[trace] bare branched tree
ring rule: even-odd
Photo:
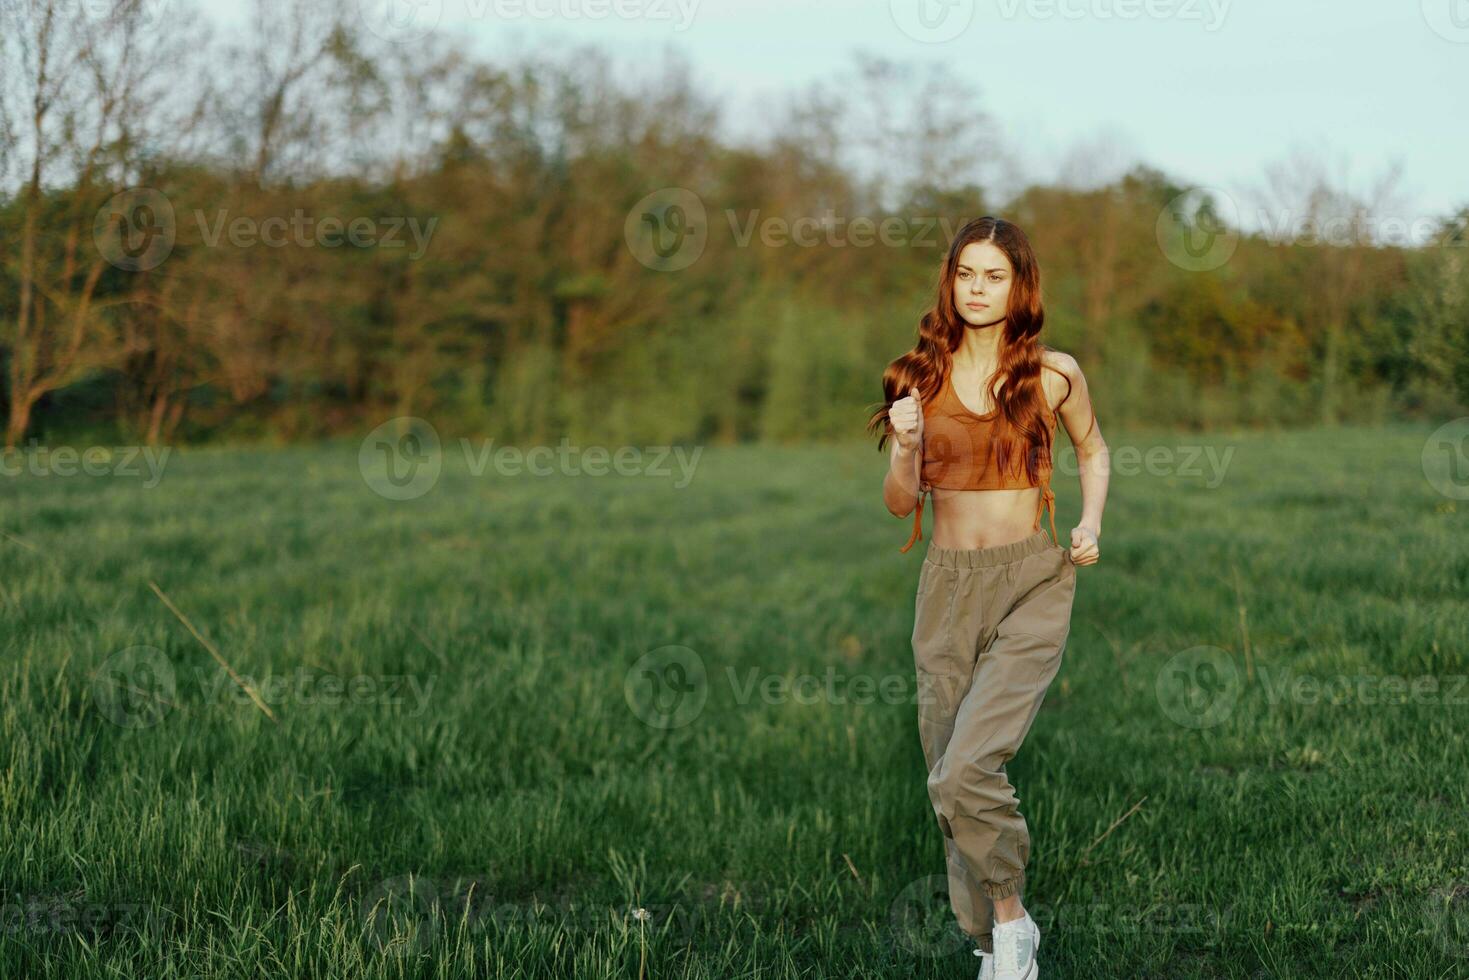
[[[278,175],[315,176],[327,170],[344,144],[352,114],[336,97],[341,90],[334,82],[344,65],[362,67],[355,54],[344,0],[253,0],[249,27],[238,40],[226,47],[216,68],[214,114],[225,131],[225,147],[234,168],[249,174],[258,185]]]
[[[1305,325],[1319,344],[1320,361],[1314,373],[1319,380],[1319,419],[1325,425],[1336,425],[1342,410],[1341,384],[1346,371],[1348,318],[1353,307],[1372,291],[1367,260],[1385,219],[1402,216],[1397,187],[1402,172],[1400,163],[1391,164],[1360,192],[1351,189],[1344,162],[1332,169],[1319,151],[1296,150],[1285,160],[1266,168],[1268,210],[1262,216],[1267,236],[1283,247],[1313,250],[1312,273],[1300,279],[1305,295]]]
[[[27,430],[38,399],[122,357],[123,349],[110,309],[122,300],[98,298],[98,286],[110,265],[98,242],[123,231],[113,226],[95,227],[98,206],[126,184],[128,164],[139,156],[151,111],[160,103],[154,84],[167,60],[167,46],[152,43],[163,25],[149,16],[140,0],[117,0],[106,7],[49,0],[3,0],[0,4],[0,40],[7,69],[1,81],[8,139],[4,160],[18,177],[23,213],[17,248],[5,251],[18,289],[17,315],[5,322],[0,338],[9,353],[6,444],[12,448]],[[53,198],[49,191],[56,185],[71,185],[76,193]]]

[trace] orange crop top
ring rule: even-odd
[[[1033,528],[1039,532],[1041,513],[1048,509],[1053,540],[1059,545],[1054,520],[1054,495],[1050,487],[1052,464],[1048,457],[1038,461],[1039,483],[1031,482],[1024,470],[1024,451],[1011,444],[1006,472],[1001,473],[999,459],[1000,440],[995,433],[998,408],[984,415],[976,415],[964,407],[946,376],[937,397],[923,407],[924,427],[919,494],[912,535],[901,551],[906,553],[922,535],[923,495],[933,489],[969,490],[1016,489],[1040,486],[1041,492]],[[1054,437],[1057,421],[1056,412],[1046,408],[1044,418]]]

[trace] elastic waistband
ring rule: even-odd
[[[938,547],[930,543],[926,553],[926,561],[945,567],[981,567],[1005,564],[1039,553],[1056,546],[1052,539],[1043,529],[1024,539],[1007,544],[977,549],[952,549]]]

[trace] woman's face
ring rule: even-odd
[[[1013,280],[1013,270],[1007,255],[992,242],[970,242],[960,252],[955,279],[953,299],[957,313],[969,326],[980,327],[993,325],[1003,321],[1007,313],[1010,290]]]

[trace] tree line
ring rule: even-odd
[[[1097,182],[1004,180],[1014,150],[976,107],[984,95],[946,70],[856,55],[847,77],[766,107],[760,141],[727,136],[726,107],[677,56],[632,71],[595,47],[485,54],[445,36],[394,44],[365,30],[353,3],[257,1],[246,29],[220,37],[184,4],[112,3],[0,0],[0,390],[9,446],[86,431],[142,442],[312,439],[362,431],[394,416],[425,416],[446,432],[491,434],[502,440],[721,441],[859,438],[885,363],[911,346],[952,230],[979,214],[1001,214],[1027,229],[1043,263],[1048,343],[1081,359],[1102,416],[1119,423],[1193,426],[1368,423],[1462,412],[1469,399],[1469,208],[1416,226],[1416,238],[1393,238],[1393,174],[1365,193],[1347,188],[1307,160],[1289,160],[1266,176],[1274,201],[1255,228],[1229,202],[1141,164]]]

